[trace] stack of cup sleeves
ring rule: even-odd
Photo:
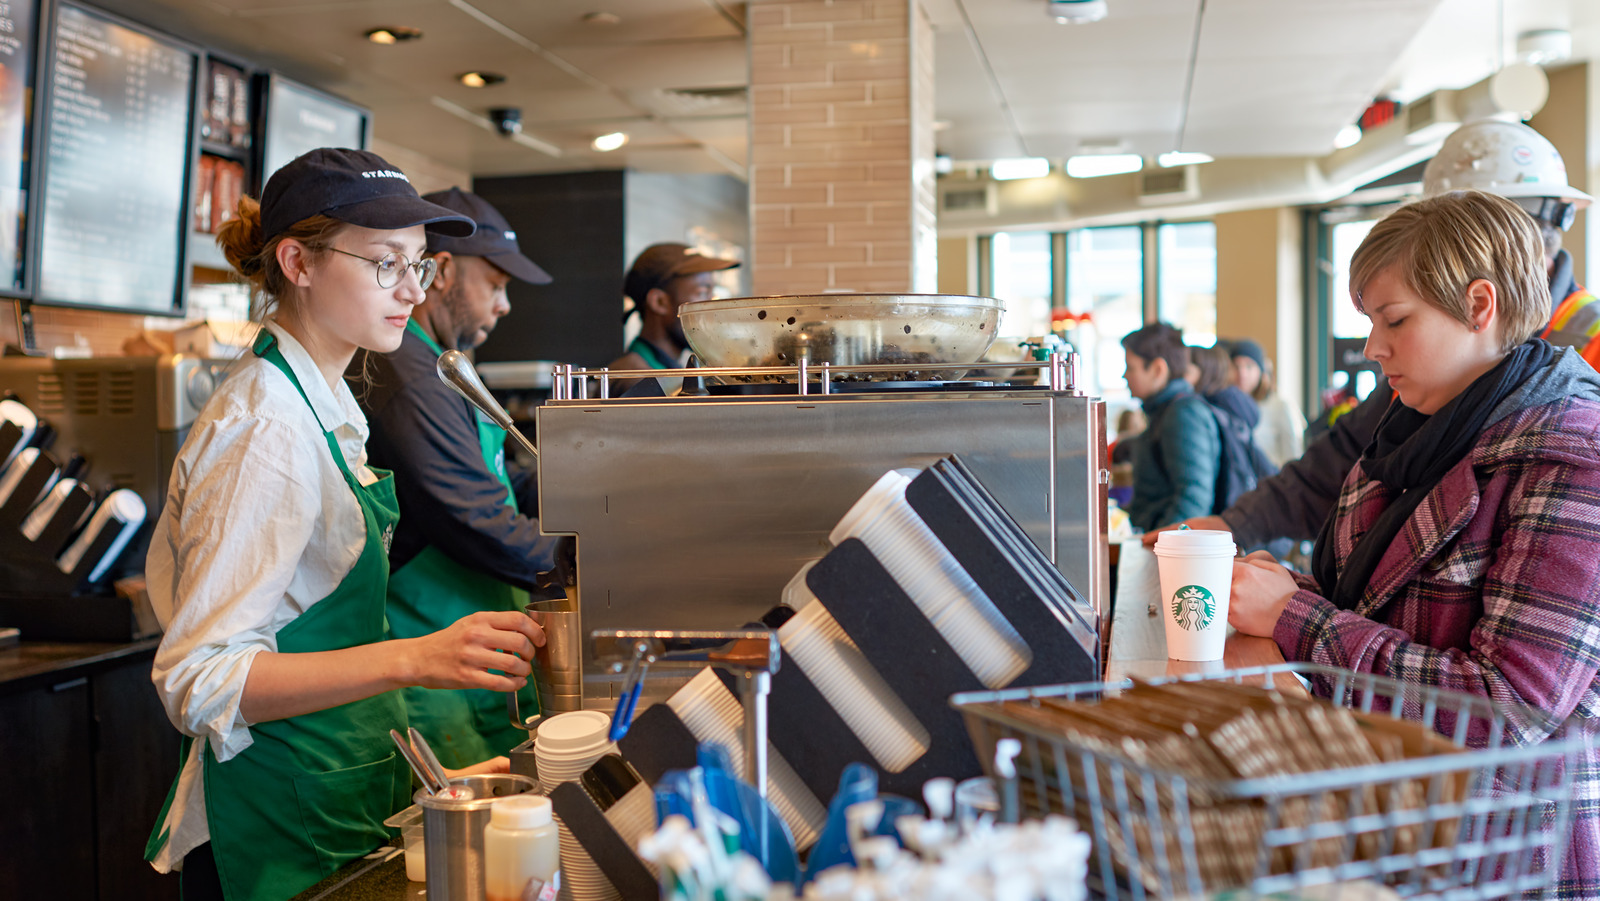
[[[783,652],[805,675],[883,768],[889,772],[902,772],[928,750],[930,738],[927,731],[895,693],[823,604],[817,602],[804,579],[813,564],[806,564],[784,590],[784,604],[798,612],[777,630]]]
[[[851,537],[861,540],[984,686],[994,689],[1003,687],[1027,670],[1032,661],[1031,652],[1023,639],[906,501],[905,492],[911,478],[899,470],[886,473],[856,502],[829,534],[835,547]]]
[[[665,702],[698,742],[715,742],[727,749],[737,777],[749,782],[744,765],[743,712],[740,702],[711,669],[701,671]],[[797,848],[807,848],[815,841],[826,821],[827,813],[821,801],[809,790],[787,762],[769,742],[768,753],[768,775],[769,801],[791,829]]]
[[[581,777],[581,787],[630,849],[637,849],[641,841],[654,832],[657,827],[654,793],[649,785],[618,755],[608,754],[596,761]],[[659,874],[654,864],[641,861],[653,876]]]
[[[541,790],[547,794],[558,784],[578,781],[587,769],[604,755],[615,752],[615,745],[608,738],[612,718],[603,712],[589,710],[561,713],[542,720],[537,731],[534,747]],[[619,895],[567,828],[557,816],[562,877],[561,896],[566,901],[616,901]]]

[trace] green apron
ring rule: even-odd
[[[463,617],[479,611],[522,611],[528,600],[527,592],[460,565],[431,545],[390,575],[388,586],[388,620],[392,638],[418,637],[441,630]],[[425,735],[443,765],[457,770],[503,754],[528,738],[528,733],[509,724],[505,693],[486,689],[440,690],[409,688],[402,690],[410,723]],[[486,466],[506,488],[506,504],[516,511],[516,505],[505,467],[505,432],[474,408],[480,445]],[[525,717],[539,711],[537,696],[532,678],[518,693],[519,709]],[[411,319],[406,327],[438,355],[444,350]]]
[[[227,901],[278,901],[292,897],[391,838],[381,821],[410,803],[410,773],[389,738],[389,729],[406,730],[405,709],[397,693],[387,693],[309,714],[251,725],[252,745],[227,762],[219,762],[205,743],[200,754],[210,843]],[[362,510],[367,537],[355,565],[332,593],[317,602],[276,634],[279,653],[310,653],[383,641],[387,548],[399,515],[391,474],[378,469],[378,482],[365,487],[350,473],[333,433],[324,431],[326,442]],[[267,330],[262,330],[253,351],[283,371],[305,399],[305,392]],[[146,849],[146,859],[153,859],[169,838],[164,826],[176,787],[175,780]],[[192,738],[184,739],[182,759],[187,763]]]

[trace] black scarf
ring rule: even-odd
[[[1355,544],[1341,571],[1335,549],[1335,516],[1330,513],[1316,542],[1312,560],[1313,572],[1326,597],[1338,608],[1349,610],[1357,606],[1381,560],[1415,510],[1443,477],[1467,455],[1484,429],[1492,412],[1533,374],[1551,363],[1555,351],[1548,342],[1535,338],[1514,348],[1505,358],[1432,416],[1422,414],[1394,399],[1386,411],[1359,462],[1368,476],[1401,493],[1378,516],[1370,529]]]

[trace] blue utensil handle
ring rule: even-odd
[[[619,700],[613,716],[613,720],[608,737],[609,741],[617,741],[624,737],[630,727],[635,707],[642,690],[643,679],[639,679]]]

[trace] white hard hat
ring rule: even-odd
[[[1563,160],[1551,142],[1531,128],[1523,124],[1496,120],[1484,120],[1461,126],[1447,138],[1437,155],[1426,166],[1423,178],[1423,196],[1431,197],[1453,190],[1475,189],[1490,192],[1518,202],[1538,217],[1537,209],[1529,204],[1532,198],[1559,198],[1581,209],[1594,201],[1590,195],[1570,186]]]

